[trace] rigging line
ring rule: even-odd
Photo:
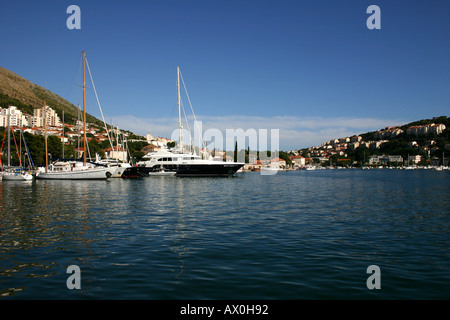
[[[5,127],[5,131],[3,136],[2,145],[0,151],[0,166],[3,167],[2,161],[1,160],[1,156],[3,153],[3,148],[6,135],[7,129],[6,125]]]
[[[87,59],[88,58],[85,58],[87,67],[90,77],[93,88],[97,101],[105,127],[106,132],[108,137],[109,143],[110,141],[111,148],[113,148],[112,142],[108,131],[107,127],[102,110],[98,97],[95,86],[90,69]]]
[[[30,152],[28,147],[23,133],[22,132],[22,137],[24,142],[28,157],[30,161],[30,164],[33,170],[35,168],[33,160],[32,160]]]
[[[21,159],[21,155],[20,157],[19,153],[16,140],[14,134],[14,130],[12,130],[11,133],[12,134],[16,149],[16,152],[18,156],[19,160],[19,166],[22,167]]]
[[[198,123],[194,112],[186,86],[182,75],[181,70],[180,71],[180,75],[183,85],[192,113],[194,118],[194,122],[197,126],[197,130],[199,131],[200,137],[202,137],[202,133],[200,130],[199,126],[198,128]],[[201,141],[201,146],[206,152],[206,147],[205,143],[202,138]],[[195,131],[195,126],[194,129]]]
[[[190,142],[190,146],[193,150],[192,150],[195,154],[194,150],[193,141],[191,131],[185,110],[184,106],[182,102],[183,101],[180,101],[183,111],[184,116],[186,120],[186,123],[190,139],[189,144]]]
[[[87,139],[86,140],[86,147],[88,148],[86,148],[88,152],[88,160],[89,158],[91,162],[92,160],[89,147]]]
[[[170,128],[174,127],[172,126],[172,122],[175,123],[176,121],[175,115],[176,111],[176,108],[171,108],[172,112],[169,114],[167,118],[163,118],[160,120],[165,120],[165,126],[164,124],[162,131],[158,133],[163,135],[161,136],[168,136],[172,133],[170,129]],[[153,135],[154,131],[153,133],[149,131],[149,133]]]

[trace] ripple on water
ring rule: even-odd
[[[83,299],[317,299],[449,299],[447,266],[450,261],[448,179],[443,179],[434,172],[414,172],[390,170],[321,170],[316,172],[283,172],[272,177],[250,172],[231,179],[145,179],[132,181],[115,179],[105,182],[72,182],[38,181],[25,185],[0,185],[0,298]],[[67,279],[66,267],[72,264],[79,265],[82,271],[83,291],[70,293],[64,284]],[[371,291],[366,288],[367,267],[373,264],[380,266],[382,290]]]

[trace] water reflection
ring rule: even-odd
[[[93,231],[101,228],[97,221],[91,219],[92,209],[101,198],[95,189],[95,184],[83,182],[69,181],[33,181],[32,183],[0,184],[0,192],[2,203],[0,210],[0,276],[10,279],[19,275],[22,279],[31,278],[49,278],[64,274],[68,265],[73,264],[79,265],[81,269],[90,264],[90,259],[94,254],[91,246],[98,238],[93,235]],[[0,290],[3,295],[16,294],[17,290],[9,288],[4,288],[3,280],[0,284]],[[26,290],[24,285],[20,290]]]
[[[56,181],[38,181],[26,184],[0,183],[0,296],[19,298],[131,298],[135,299],[186,298],[187,293],[199,298],[253,297],[258,299],[269,298],[323,297],[326,289],[327,297],[344,297],[345,292],[355,294],[356,279],[353,271],[364,267],[374,262],[390,273],[391,284],[401,283],[400,275],[411,275],[413,283],[420,285],[401,296],[401,286],[394,290],[384,289],[385,296],[397,298],[420,297],[428,280],[433,279],[431,296],[438,297],[448,279],[443,271],[449,260],[448,179],[436,179],[433,173],[418,177],[409,172],[378,172],[321,170],[321,172],[292,172],[263,177],[250,173],[235,179],[205,179],[162,177],[138,180],[115,180],[98,182]],[[82,292],[72,293],[66,287],[66,267],[73,263],[82,269]]]

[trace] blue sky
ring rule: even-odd
[[[141,134],[170,135],[176,123],[176,66],[180,65],[197,118],[203,121],[203,128],[280,129],[280,147],[285,150],[316,145],[327,140],[441,115],[449,116],[450,104],[450,2],[442,0],[421,1],[383,0],[307,0],[210,0],[50,1],[18,1],[0,2],[0,65],[60,95],[75,104],[81,103],[81,89],[74,84],[81,82],[81,51],[85,50],[106,121]],[[81,30],[70,30],[66,28],[67,6],[77,4],[81,10]],[[367,7],[374,4],[381,8],[381,30],[370,30],[366,27]],[[90,89],[88,112],[100,118],[95,98]]]

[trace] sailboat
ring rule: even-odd
[[[19,159],[19,163],[20,163],[19,167],[12,167],[10,164],[10,130],[11,132],[10,125],[10,116],[8,113],[8,166],[3,170],[2,175],[2,181],[29,181],[33,180],[33,175],[27,170],[22,166],[20,153],[18,152]],[[30,161],[30,164],[32,164],[31,158],[28,151],[24,137],[23,138],[23,134],[22,137],[26,147]],[[16,147],[17,150],[17,144]],[[15,137],[14,140],[15,142]]]
[[[180,73],[180,69],[177,65],[178,114],[179,134],[179,142],[177,147],[173,150],[162,149],[158,151],[145,155],[143,161],[138,162],[136,167],[129,168],[124,172],[123,177],[156,176],[162,176],[172,175],[180,177],[205,177],[232,176],[245,164],[240,162],[229,162],[203,159],[198,155],[184,150],[183,133],[183,129],[181,117]]]
[[[45,143],[46,165],[45,170],[36,174],[37,179],[56,180],[105,180],[110,178],[115,168],[109,167],[87,162],[86,155],[86,146],[87,142],[86,135],[86,95],[85,91],[86,87],[85,82],[85,51],[82,52],[83,66],[83,123],[84,127],[83,148],[83,161],[75,160],[58,160],[49,165],[48,166],[47,147],[47,134],[45,134]],[[45,109],[45,133],[47,128],[46,114],[47,113]],[[44,109],[46,107],[44,101]]]

